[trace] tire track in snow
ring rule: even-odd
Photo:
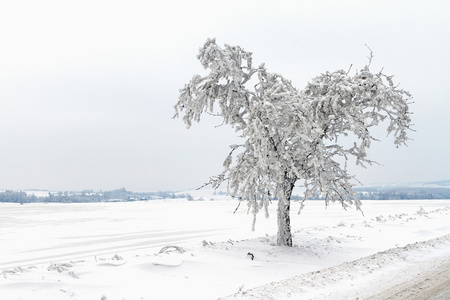
[[[57,249],[71,248],[76,247],[89,246],[95,244],[111,244],[116,242],[120,242],[122,243],[135,240],[147,240],[149,241],[161,239],[161,237],[172,236],[187,236],[198,233],[217,232],[222,231],[227,229],[211,229],[207,230],[203,230],[167,231],[158,231],[130,233],[114,234],[104,235],[99,235],[74,237],[64,238],[71,240],[80,240],[63,243],[58,245]],[[29,249],[19,253],[24,253],[33,252],[31,253],[39,252],[50,251],[54,249],[54,247],[47,247],[43,248]]]
[[[83,240],[79,242],[72,242],[53,248],[46,248],[34,249],[27,251],[27,256],[32,258],[19,259],[12,261],[0,261],[0,270],[19,267],[41,264],[70,259],[78,259],[91,256],[111,254],[120,252],[165,246],[169,243],[183,243],[215,235],[220,232],[227,229],[206,229],[204,230],[179,231],[163,232],[148,234],[143,233],[126,235],[119,235],[115,237],[104,239],[99,239]],[[48,253],[54,252],[53,255]]]

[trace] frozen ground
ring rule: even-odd
[[[309,201],[299,217],[293,212],[292,225],[295,247],[287,248],[274,245],[276,229],[275,208],[273,204],[270,220],[259,215],[255,232],[251,232],[252,217],[247,215],[244,203],[235,215],[236,201],[195,202],[179,201],[161,201],[118,203],[74,204],[0,204],[0,299],[216,299],[222,297],[226,299],[385,299],[391,295],[394,299],[448,299],[450,256],[450,200],[405,200],[401,201],[363,201],[364,216],[353,210],[344,211],[336,204],[325,209],[322,201]]]

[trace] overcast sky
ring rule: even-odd
[[[229,1],[59,1],[3,1],[0,5],[0,189],[107,190],[124,187],[133,191],[184,190],[198,187],[222,170],[222,163],[236,137],[231,129],[224,127],[215,128],[219,120],[206,120],[187,130],[181,120],[172,120],[179,89],[195,74],[205,74],[196,57],[199,47],[210,37],[216,37],[218,44],[239,45],[252,52],[254,65],[264,62],[269,71],[281,73],[301,89],[308,80],[324,71],[349,68],[360,69],[368,62],[366,43],[375,54],[371,69],[395,75],[394,80],[413,94],[415,103],[411,106],[415,131],[408,147],[394,148],[393,139],[381,134],[381,142],[374,144],[368,155],[382,165],[366,169],[354,168],[350,169],[364,184],[444,180],[450,178],[450,74],[450,2],[446,0],[409,1],[284,1]]]

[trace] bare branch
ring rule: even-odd
[[[374,57],[372,49],[366,44],[364,45],[369,49],[370,53],[368,57],[369,58],[369,62],[368,66],[370,66],[373,58]]]
[[[353,65],[354,64],[351,64],[346,74],[347,76],[349,74],[351,69]]]

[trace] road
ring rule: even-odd
[[[410,278],[410,279],[371,297],[367,300],[401,300],[405,299],[412,300],[421,300],[425,299],[432,300],[446,300],[450,299],[450,263],[447,263],[440,266],[436,269],[429,270],[420,276]]]

